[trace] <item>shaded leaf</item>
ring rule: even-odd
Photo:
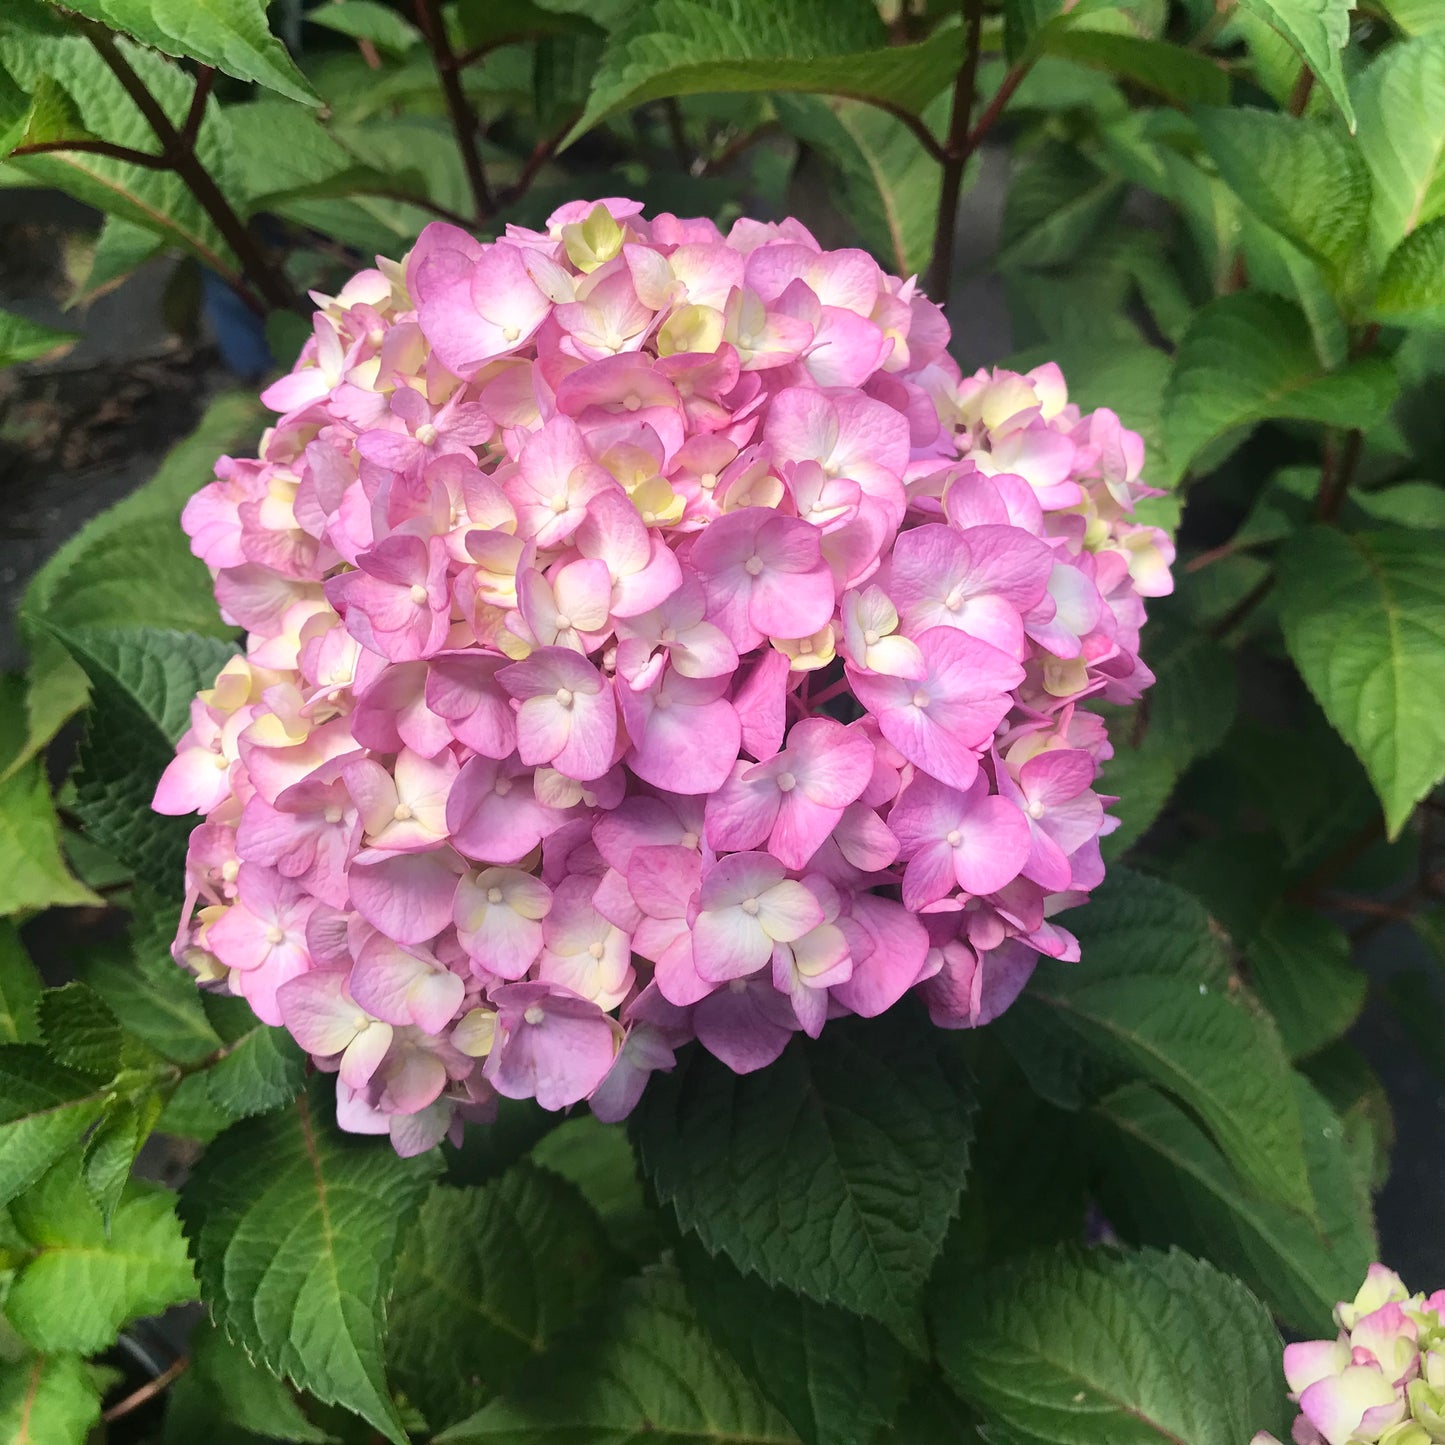
[[[1042,43],[1047,53],[1115,74],[1180,104],[1225,105],[1229,96],[1229,75],[1214,59],[1193,50],[1142,37],[1074,26],[1053,26],[1046,31]]]
[[[304,17],[310,22],[353,38],[371,42],[380,50],[401,55],[422,42],[422,36],[415,26],[400,14],[375,0],[329,0],[310,9]]]
[[[14,1044],[0,1047],[0,1204],[6,1203],[25,1190],[80,1141],[103,1107],[105,1092],[92,1077],[56,1063],[36,1044]]]
[[[32,1354],[0,1368],[0,1437],[19,1445],[84,1445],[101,1416],[100,1392],[85,1361],[76,1354]]]
[[[0,311],[0,367],[6,367],[33,360],[50,359],[63,354],[78,339],[76,333],[49,327],[8,311]]]
[[[36,1011],[41,994],[40,979],[26,951],[18,930],[12,922],[0,921],[0,1043],[31,1043],[39,1041],[40,1035]]]
[[[1350,13],[1355,0],[1240,0],[1243,7],[1261,18],[1288,41],[1338,107],[1353,131],[1355,127],[1355,115],[1344,77],[1341,53],[1350,36]]]

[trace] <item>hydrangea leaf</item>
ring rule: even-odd
[[[290,1387],[257,1364],[208,1320],[199,1321],[190,1336],[191,1367],[169,1390],[164,1439],[166,1445],[192,1445],[201,1440],[218,1445],[255,1445],[256,1440],[293,1442],[297,1445],[325,1445],[336,1438],[308,1419]]]
[[[1437,319],[1445,305],[1445,215],[1415,230],[1405,237],[1387,259],[1374,300],[1373,315],[1385,320]]]
[[[774,1066],[740,1077],[697,1047],[670,1074],[654,1077],[633,1119],[640,1158],[657,1195],[711,1252],[727,1254],[740,1269],[757,1273],[766,1281],[882,1321],[909,1344],[921,1344],[918,1298],[965,1183],[970,1135],[971,1099],[942,1061],[941,1046],[908,1008],[896,1008],[877,1020],[837,1020],[816,1042],[793,1041]]]
[[[843,192],[843,208],[869,249],[888,267],[906,276],[925,270],[931,251],[940,184],[940,169],[908,127],[889,114],[859,102],[802,95],[779,95],[774,102],[789,132],[821,152],[834,166]],[[929,107],[928,118],[935,121],[946,114],[946,100]]]
[[[107,214],[119,215],[178,245],[227,278],[239,279],[239,271],[229,247],[211,219],[176,175],[92,152],[60,151],[14,158],[8,163],[36,182],[55,187]],[[32,28],[0,26],[0,63],[22,86],[32,92],[48,77],[74,105],[84,132],[116,144],[155,153],[158,145],[154,132],[88,39],[75,33],[38,34]],[[122,38],[118,43],[124,56],[176,126],[183,125],[195,83],[179,66]],[[225,193],[231,190],[232,151],[219,108],[213,105],[197,137],[197,154]]]
[[[741,1275],[724,1257],[709,1255],[695,1240],[684,1235],[678,1253],[684,1284],[701,1321],[788,1419],[805,1445],[871,1445],[880,1431],[890,1425],[908,1389],[912,1363],[900,1343],[880,1324],[782,1289],[771,1288],[755,1275]]]
[[[387,1354],[398,1383],[435,1429],[458,1421],[513,1385],[523,1367],[608,1294],[618,1263],[600,1220],[574,1187],[550,1172],[523,1161],[491,1184],[471,1189],[434,1187],[410,1230],[396,1271]]]
[[[1290,1065],[1272,1021],[1232,978],[1222,944],[1203,909],[1188,893],[1168,884],[1116,867],[1085,909],[1067,920],[1081,942],[1082,960],[1074,965],[1042,961],[1022,1000],[1001,1022],[1004,1039],[1038,1085],[1038,1069],[1057,1069],[1054,1085],[1043,1092],[1076,1106],[1081,1075],[1145,1079],[1173,1095],[1204,1123],[1242,1179],[1263,1196],[1310,1216],[1313,1209],[1300,1115],[1293,1103]],[[1027,1044],[1035,1031],[1054,1042],[1031,1050]]]
[[[40,1037],[36,1011],[41,994],[40,979],[29,957],[17,928],[9,921],[0,921],[0,1044],[38,1042]]]
[[[303,1085],[306,1060],[305,1054],[284,1029],[257,1023],[253,1016],[247,1030],[235,1040],[230,1040],[227,1054],[205,1072],[207,1091],[213,1103],[231,1118],[242,1118],[276,1109],[294,1100]]]
[[[1287,646],[1305,681],[1335,728],[1361,759],[1382,802],[1390,838],[1399,834],[1416,802],[1445,776],[1445,667],[1440,650],[1445,639],[1445,582],[1439,571],[1443,534],[1391,531],[1347,535],[1319,527],[1302,534],[1284,550],[1280,578],[1280,608]]]
[[[1358,1017],[1366,996],[1366,977],[1353,963],[1349,939],[1340,927],[1313,910],[1277,898],[1258,927],[1243,943],[1252,988],[1276,1020],[1283,1041],[1292,1058],[1305,1057],[1342,1036]]]
[[[235,1124],[206,1153],[182,1191],[180,1209],[200,1275],[203,1298],[225,1333],[273,1372],[284,1375],[324,1402],[340,1404],[360,1415],[396,1445],[404,1445],[405,1434],[385,1382],[381,1349],[386,1302],[398,1249],[440,1161],[436,1155],[401,1160],[384,1141],[349,1138],[334,1128],[331,1079],[319,1075],[288,1109]]]
[[[304,17],[310,22],[358,40],[369,41],[379,49],[395,55],[403,55],[422,41],[422,36],[415,26],[400,14],[375,0],[332,0],[334,2],[313,6]]]
[[[541,1362],[516,1389],[436,1438],[439,1445],[607,1445],[646,1438],[648,1445],[700,1445],[707,1440],[729,1445],[786,1445],[796,1439],[786,1423],[731,1360],[713,1345],[699,1326],[676,1277],[659,1269],[623,1284],[615,1294],[604,1329],[595,1329]]]
[[[0,1369],[0,1437],[19,1445],[84,1445],[101,1416],[101,1395],[87,1363],[76,1354],[30,1354]]]
[[[1280,1341],[1265,1309],[1244,1285],[1208,1265],[1178,1252],[1143,1251],[1125,1255],[1069,1249],[1035,1255],[962,1283],[962,1293],[934,1319],[940,1362],[956,1390],[1004,1428],[1004,1438],[1025,1445],[1236,1445],[1260,1428],[1288,1435],[1286,1405],[1278,1380]]]
[[[100,1210],[103,1224],[107,1231],[125,1190],[135,1160],[157,1123],[164,1107],[168,1087],[140,1092],[135,1096],[110,1103],[102,1120],[85,1141],[81,1160],[82,1177],[90,1196]]]
[[[1277,298],[1255,292],[1222,297],[1201,308],[1181,343],[1165,396],[1163,422],[1168,457],[1175,470],[1185,469],[1208,445],[1226,436],[1272,418],[1287,418],[1346,427],[1368,428],[1383,417],[1397,390],[1394,375],[1388,364],[1370,357],[1331,371],[1318,361],[1306,319],[1296,308]]]
[[[264,0],[73,0],[66,0],[65,7],[174,57],[195,60],[244,81],[252,81],[296,101],[315,105],[317,97],[278,39],[269,31]]]
[[[235,648],[219,639],[151,628],[74,628],[56,634],[90,677],[94,705],[83,747],[75,808],[94,841],[143,878],[180,877],[189,829],[186,819],[155,816],[149,808],[156,781],[172,757],[174,742],[188,724],[190,701],[198,689],[208,687]]]
[[[1374,180],[1371,231],[1379,259],[1384,260],[1410,233],[1445,214],[1445,153],[1438,141],[1445,128],[1445,34],[1386,47],[1357,81],[1354,93],[1359,112],[1358,141]]]
[[[6,1203],[34,1183],[57,1160],[79,1143],[104,1106],[105,1091],[92,1077],[55,1062],[36,1044],[14,1044],[0,1047],[0,1204]]]
[[[1431,0],[1382,0],[1382,8],[1388,16],[1406,35],[1417,36],[1435,33],[1445,29],[1445,13]]]
[[[60,988],[47,990],[40,997],[38,1014],[41,1031],[52,1057],[68,1067],[106,1078],[112,1077],[121,1065],[124,1040],[121,1028],[114,1014],[98,993],[83,982],[72,982]]]
[[[72,346],[77,338],[77,333],[49,327],[8,311],[0,311],[0,368],[36,360],[51,359],[62,354]]]
[[[171,1194],[158,1188],[137,1189],[116,1208],[107,1231],[99,1206],[90,1198],[76,1159],[61,1162],[32,1189],[11,1204],[11,1216],[29,1251],[13,1280],[6,1301],[6,1317],[19,1334],[39,1350],[96,1353],[113,1343],[123,1323],[196,1298],[195,1280]]]
[[[1308,1335],[1331,1333],[1334,1302],[1350,1296],[1376,1254],[1368,1191],[1344,1152],[1344,1128],[1327,1105],[1301,1078],[1295,1085],[1305,1125],[1311,1180],[1320,1207],[1321,1225],[1317,1230],[1291,1210],[1244,1194],[1219,1152],[1183,1110],[1147,1085],[1130,1085],[1101,1102],[1094,1111],[1107,1165],[1101,1174],[1102,1207],[1125,1236],[1152,1245],[1175,1244],[1202,1255],[1246,1282],[1290,1328]]]
[[[661,97],[724,92],[797,91],[832,94],[881,102],[919,114],[951,80],[959,61],[961,39],[955,27],[943,25],[923,42],[892,47],[874,6],[854,0],[730,0],[710,4],[697,0],[646,0],[609,37],[586,110],[569,135],[569,142],[612,114]]]
[[[1051,26],[1046,30],[1042,44],[1047,53],[1102,70],[1138,84],[1164,98],[1185,105],[1224,105],[1229,99],[1229,75],[1216,61],[1201,53],[1144,37],[1076,26]]]
[[[1371,178],[1359,146],[1337,128],[1312,120],[1243,107],[1236,109],[1205,108],[1195,113],[1200,135],[1225,182],[1258,217],[1341,278],[1357,260],[1363,247],[1370,216]]]
[[[1243,7],[1265,21],[1289,42],[1339,109],[1353,131],[1356,125],[1355,114],[1344,76],[1341,53],[1350,36],[1350,12],[1354,7],[1354,0],[1240,0]]]

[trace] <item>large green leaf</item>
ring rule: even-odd
[[[653,1079],[633,1120],[633,1137],[656,1194],[706,1247],[770,1282],[883,1321],[909,1343],[921,1344],[918,1297],[957,1204],[967,1171],[971,1100],[927,1026],[909,1009],[894,1009],[879,1019],[837,1021],[817,1042],[794,1040],[774,1066],[741,1077],[697,1047],[671,1073]]]
[[[53,358],[64,353],[77,339],[77,333],[51,328],[9,311],[0,311],[0,368],[34,360]]]
[[[684,1235],[679,1251],[679,1262],[690,1299],[707,1330],[726,1347],[746,1373],[782,1411],[806,1445],[871,1445],[880,1431],[890,1425],[908,1389],[911,1363],[905,1350],[881,1324],[769,1285],[754,1275],[742,1275],[723,1257],[709,1255],[695,1240]]]
[[[1361,759],[1382,802],[1390,837],[1398,834],[1416,803],[1445,775],[1445,581],[1440,565],[1445,534],[1398,531],[1346,534],[1318,527],[1292,541],[1281,556],[1280,615],[1291,656],[1328,718]]]
[[[387,1354],[399,1385],[435,1429],[456,1422],[514,1384],[522,1368],[610,1292],[617,1261],[598,1217],[572,1185],[524,1160],[490,1185],[463,1190],[441,1185],[434,1188],[410,1230],[397,1267]]]
[[[1076,26],[1048,26],[1042,41],[1045,52],[1120,76],[1180,104],[1225,105],[1229,96],[1229,77],[1218,61],[1198,52],[1148,38]]]
[[[107,1092],[92,1077],[54,1062],[37,1044],[14,1044],[0,1047],[0,1206],[24,1191],[79,1142],[101,1112]]]
[[[38,1015],[41,1032],[51,1056],[68,1067],[109,1079],[120,1069],[125,1042],[121,1028],[114,1014],[99,994],[85,983],[76,981],[44,992],[39,1000]]]
[[[1307,1214],[1312,1210],[1300,1115],[1293,1102],[1290,1066],[1272,1021],[1231,975],[1223,947],[1202,907],[1187,893],[1168,884],[1116,867],[1085,908],[1066,919],[1079,938],[1083,959],[1074,965],[1042,961],[1025,994],[1005,1018],[1004,1037],[1037,1085],[1047,1081],[1040,1068],[1064,1069],[1048,1091],[1076,1105],[1081,1073],[1146,1080],[1172,1094],[1203,1122],[1241,1177],[1262,1195]],[[1070,1060],[1069,1040],[1083,1053]],[[1051,1064],[1048,1055],[1062,1049],[1063,1058]]]
[[[1445,34],[1385,48],[1360,78],[1354,90],[1359,113],[1358,142],[1372,173],[1374,188],[1371,229],[1379,260],[1391,253],[1407,235],[1445,213],[1445,66]]]
[[[303,1086],[307,1057],[285,1029],[259,1023],[241,1000],[217,1000],[234,1004],[245,1016],[245,1030],[227,1041],[227,1053],[205,1073],[207,1090],[211,1101],[229,1117],[241,1118],[274,1110],[293,1101]]]
[[[330,0],[310,8],[305,18],[312,23],[359,40],[369,41],[379,49],[394,54],[404,54],[422,42],[422,35],[413,24],[397,12],[376,0]]]
[[[1252,988],[1276,1020],[1284,1044],[1293,1059],[1307,1056],[1342,1036],[1359,1015],[1365,1000],[1366,976],[1352,963],[1350,941],[1342,929],[1319,913],[1281,898],[1275,900],[1258,926],[1243,942]]]
[[[410,1160],[398,1158],[386,1141],[345,1136],[334,1125],[329,1098],[335,1085],[323,1074],[287,1110],[238,1123],[209,1148],[182,1191],[180,1210],[199,1271],[203,1298],[225,1332],[275,1373],[283,1374],[322,1401],[342,1404],[365,1418],[387,1438],[403,1445],[405,1434],[385,1382],[381,1351],[385,1303],[397,1254],[440,1158],[434,1154]]]
[[[1176,469],[1185,469],[1208,444],[1272,418],[1289,418],[1338,426],[1368,428],[1381,419],[1395,396],[1395,379],[1388,364],[1368,357],[1332,372],[1318,361],[1306,319],[1296,308],[1274,297],[1247,292],[1216,299],[1199,312],[1180,345],[1165,397],[1163,421],[1168,459]]]
[[[0,1044],[38,1042],[39,1036],[36,1008],[41,994],[40,980],[23,944],[18,930],[13,923],[0,921]]]
[[[1019,163],[1006,199],[998,264],[1007,268],[1053,268],[1068,264],[1096,235],[1124,191],[1120,178],[1095,166],[1073,148],[1055,142],[1040,147]]]
[[[999,1438],[1022,1445],[1239,1445],[1260,1428],[1287,1435],[1287,1406],[1278,1382],[1280,1342],[1265,1310],[1243,1285],[1203,1263],[1177,1252],[1116,1255],[1105,1251],[1060,1250],[991,1271],[935,1320],[939,1358],[954,1387],[1004,1428]]]
[[[648,1445],[788,1445],[796,1439],[782,1418],[729,1358],[718,1350],[699,1327],[674,1275],[657,1270],[623,1284],[615,1293],[603,1327],[596,1327],[541,1362],[515,1392],[490,1403],[474,1416],[438,1437],[438,1445],[622,1445],[646,1439]]]
[[[720,92],[797,91],[834,94],[881,102],[919,114],[951,80],[961,60],[962,31],[942,25],[926,41],[893,47],[873,5],[862,0],[644,0],[609,37],[586,110],[570,134],[569,141],[612,114],[661,97]]]
[[[1349,38],[1351,13],[1355,0],[1240,0],[1243,7],[1261,18],[1288,41],[1341,111],[1353,130],[1355,126],[1355,116],[1344,75],[1341,53]]]
[[[86,1362],[74,1354],[46,1355],[32,1353],[0,1367],[0,1436],[14,1445],[85,1445],[101,1415],[100,1391]]]
[[[181,179],[172,172],[144,167],[93,152],[60,151],[11,159],[5,164],[31,180],[60,189],[108,214],[116,214],[184,248],[222,275],[235,278],[239,273],[233,255],[215,225]],[[131,148],[156,154],[159,144],[147,121],[89,41],[76,34],[39,35],[27,28],[8,29],[7,19],[0,16],[0,63],[29,91],[48,83],[60,87],[74,104],[84,133]],[[117,41],[124,56],[176,127],[184,123],[195,83],[175,64],[124,39]],[[224,191],[231,191],[232,151],[218,107],[212,106],[196,138],[197,155]]]
[[[1368,1188],[1345,1151],[1344,1127],[1319,1096],[1298,1078],[1295,1087],[1305,1125],[1310,1176],[1322,1217],[1318,1229],[1284,1206],[1261,1201],[1242,1190],[1218,1151],[1184,1111],[1148,1086],[1130,1085],[1101,1102],[1094,1111],[1110,1167],[1101,1178],[1101,1202],[1111,1221],[1128,1236],[1148,1245],[1177,1245],[1204,1256],[1247,1282],[1291,1328],[1306,1334],[1330,1334],[1335,1301],[1348,1297],[1376,1255]]]
[[[40,758],[34,757],[0,782],[0,855],[6,862],[0,873],[0,916],[50,907],[94,905],[100,901],[95,894],[72,876],[60,852],[57,822],[48,782]],[[16,722],[23,719],[16,709]]]
[[[198,689],[209,686],[235,648],[217,639],[150,628],[75,628],[56,633],[89,676],[94,704],[82,752],[75,807],[93,840],[154,886],[161,887],[167,877],[179,879],[190,825],[184,818],[160,817],[149,810],[156,782],[172,755],[174,742],[187,726],[191,700]]]
[[[1358,145],[1335,127],[1319,122],[1251,108],[1227,109],[1208,108],[1195,113],[1200,134],[1222,177],[1251,211],[1341,278],[1359,258],[1369,221],[1372,180]]]
[[[77,1160],[65,1160],[10,1206],[11,1217],[24,1243],[18,1268],[4,1306],[9,1323],[39,1350],[96,1353],[113,1343],[123,1323],[196,1298],[195,1280],[171,1194],[155,1187],[139,1188],[116,1209],[107,1228],[100,1208],[93,1202],[81,1178]]]
[[[939,167],[909,128],[895,118],[865,103],[801,95],[778,95],[774,102],[788,131],[823,154],[833,165],[841,186],[841,207],[869,249],[891,270],[906,276],[923,272],[931,255],[941,179]],[[929,119],[940,120],[946,113],[947,97],[929,108]]]
[[[316,95],[267,25],[265,0],[66,0],[66,8],[123,33],[168,55],[210,65],[238,79],[255,82],[297,101],[316,104]]]
[[[1381,275],[1372,313],[1385,321],[1438,320],[1445,307],[1445,216],[1441,216],[1410,232],[1389,256]]]

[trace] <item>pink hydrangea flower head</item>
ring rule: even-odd
[[[1056,367],[959,375],[939,309],[860,250],[824,250],[801,225],[647,218],[635,201],[566,204],[537,232],[516,226],[490,244],[435,223],[401,263],[366,272],[321,306],[297,365],[262,398],[281,414],[255,458],[222,458],[181,519],[247,646],[200,695],[154,800],[159,812],[197,814],[176,955],[205,986],[237,993],[338,1077],[338,1120],[415,1153],[508,1096],[620,1118],[690,1039],[739,1072],[760,1068],[840,1015],[878,1015],[915,989],[941,1028],[984,1025],[1011,1004],[1040,956],[1076,959],[1079,947],[1053,916],[1083,901],[1104,875],[1097,840],[1111,825],[1094,783],[1109,740],[1089,701],[1132,702],[1151,678],[1137,653],[1145,599],[1170,590],[1170,539],[1132,515],[1147,489],[1142,442],[1107,409],[1081,415]],[[1431,1388],[1432,1348],[1395,1277],[1374,1276],[1341,1315],[1350,1357],[1294,1356],[1295,1389],[1332,1432],[1355,1409],[1374,1422],[1376,1379]]]

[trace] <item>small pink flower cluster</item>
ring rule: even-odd
[[[1341,1331],[1335,1339],[1291,1344],[1284,1351],[1284,1369],[1291,1395],[1301,1408],[1292,1430],[1294,1445],[1437,1445],[1445,1440],[1445,1290],[1411,1296],[1397,1274],[1380,1264],[1374,1264],[1355,1300],[1338,1304],[1334,1314]],[[1251,1445],[1280,1445],[1274,1436],[1260,1432]]]
[[[223,459],[182,520],[249,646],[200,697],[154,806],[205,815],[190,844],[187,909],[174,954],[204,982],[229,987],[339,1076],[340,1120],[416,1151],[499,1094],[621,1117],[689,1037],[741,1072],[769,1064],[798,1029],[816,1037],[828,1016],[879,1013],[917,986],[940,1026],[974,1026],[1007,1008],[1042,953],[1075,959],[1078,945],[1050,919],[1100,882],[1104,802],[1091,788],[1109,741],[1085,699],[1130,703],[1152,679],[1137,655],[1144,597],[1169,591],[1172,550],[1163,532],[1127,520],[1141,495],[1142,443],[1107,409],[1080,416],[1056,368],[959,376],[940,309],[857,250],[824,251],[800,224],[642,218],[635,202],[566,205],[541,232],[515,228],[486,246],[448,225],[430,225],[404,263],[364,272],[321,306],[299,364],[262,398],[282,415],[254,460]]]

